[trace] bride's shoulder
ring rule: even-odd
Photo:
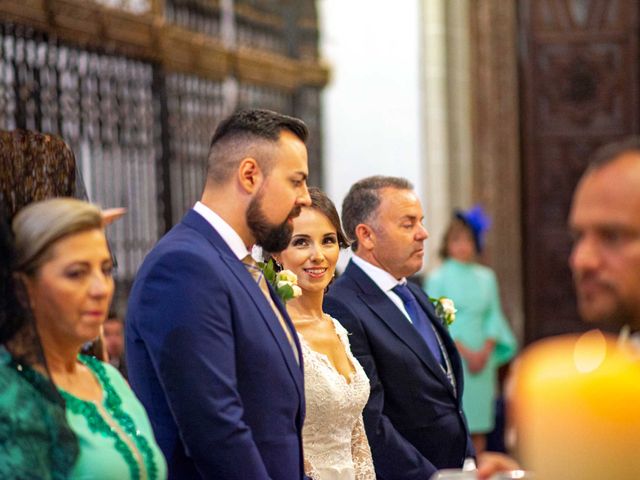
[[[346,336],[350,334],[348,332],[341,323],[335,318],[330,315],[326,314],[325,314],[331,321],[333,324],[336,331],[339,335],[342,335]]]

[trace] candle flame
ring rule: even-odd
[[[603,361],[605,360],[607,347],[605,338],[601,331],[597,330],[592,330],[580,336],[575,344],[573,355],[576,368],[579,372],[584,374],[592,372],[602,365]]]

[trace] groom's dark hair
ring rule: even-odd
[[[248,157],[254,158],[258,163],[264,174],[268,175],[273,166],[273,148],[278,141],[283,130],[287,130],[295,135],[304,143],[308,137],[308,128],[302,120],[272,111],[261,109],[239,110],[219,123],[211,140],[208,158],[208,178],[215,184],[221,184],[226,182],[241,160]]]

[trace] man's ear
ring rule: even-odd
[[[358,246],[363,248],[366,250],[370,250],[374,248],[376,239],[375,233],[373,229],[369,225],[361,223],[356,226],[355,230],[355,234],[358,242]]]
[[[252,157],[245,157],[240,163],[237,172],[237,177],[242,189],[249,193],[254,193],[260,186],[264,178],[263,174],[257,161]]]

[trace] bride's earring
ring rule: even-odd
[[[278,270],[278,272],[283,270],[283,268],[280,262],[274,257],[272,257],[274,263],[274,267],[277,272]]]

